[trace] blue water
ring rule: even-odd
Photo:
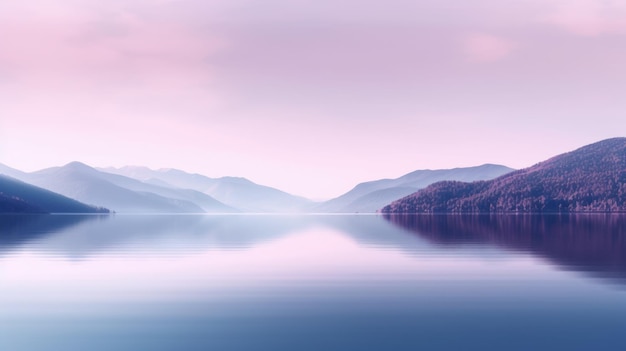
[[[626,217],[598,215],[558,216],[439,216],[313,215],[308,216],[238,215],[225,216],[165,215],[61,216],[0,216],[0,351],[69,350],[401,350],[623,350],[626,344]]]

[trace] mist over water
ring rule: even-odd
[[[0,347],[9,350],[331,350],[449,350],[470,349],[493,350],[620,350],[626,339],[626,217],[598,215],[574,216],[409,216],[345,215],[176,215],[48,216],[0,216]]]

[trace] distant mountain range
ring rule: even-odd
[[[395,179],[385,179],[361,183],[345,194],[323,203],[319,203],[237,177],[211,178],[174,169],[153,170],[145,167],[94,168],[79,162],[28,173],[0,164],[0,213],[13,212],[27,213],[70,212],[100,212],[107,208],[116,212],[139,213],[185,213],[286,212],[375,212],[381,208],[383,213],[494,213],[517,212],[626,212],[626,138],[614,138],[586,146],[572,152],[557,156],[534,166],[516,171],[504,166],[489,164],[473,167],[438,170],[418,170]]]
[[[90,206],[53,192],[23,182],[5,175],[0,175],[0,213],[109,213],[107,209],[100,207]]]
[[[273,188],[256,184],[244,178],[225,177],[214,179],[173,169],[156,171],[143,167],[133,167],[96,169],[79,162],[73,162],[61,167],[54,167],[30,173],[20,171],[0,164],[0,173],[86,203],[105,207],[117,212],[130,213],[207,213],[268,212],[291,212],[300,211],[310,206],[313,202],[304,198],[298,197]],[[29,204],[35,207],[30,208],[28,204],[13,200],[3,198],[4,207],[0,212],[31,211],[42,211],[33,203]]]
[[[381,210],[385,213],[485,213],[530,212],[542,213],[559,212],[626,212],[626,138],[614,138],[592,144],[555,157],[531,167],[513,172],[489,181],[480,181],[471,183],[452,181],[439,182],[413,194],[393,202]]]
[[[189,189],[209,195],[223,203],[245,212],[301,212],[310,207],[314,202],[305,198],[292,195],[277,189],[257,184],[243,178],[233,177],[210,178],[203,175],[189,173],[175,169],[167,169],[153,170],[146,167],[129,166],[120,168],[100,168],[101,171],[128,177],[141,181],[145,184],[151,184],[172,189]]]
[[[109,208],[117,212],[134,213],[192,213],[215,212],[240,212],[236,209],[224,204],[205,194],[187,189],[177,189],[144,183],[130,178],[99,171],[80,162],[73,162],[61,167],[54,167],[31,173],[22,172],[3,166],[0,171],[17,177],[26,182],[42,187],[83,202]]]
[[[20,171],[0,164],[0,173],[88,204],[105,207],[117,212],[128,213],[180,213],[289,212],[374,212],[386,204],[440,180],[465,180],[490,179],[513,170],[504,166],[487,164],[482,166],[441,170],[418,170],[396,179],[384,179],[359,184],[346,194],[320,204],[273,188],[254,183],[244,178],[234,177],[211,178],[174,169],[153,170],[146,167],[132,166],[117,168],[94,168],[79,162],[73,162],[61,167],[53,167],[30,173]],[[15,210],[24,204],[14,203]]]
[[[356,212],[373,213],[395,200],[411,194],[436,182],[447,180],[463,181],[468,182],[479,180],[489,180],[515,170],[502,165],[486,164],[481,166],[462,168],[431,170],[418,170],[395,179],[385,179],[360,183],[348,192],[338,197],[322,203],[313,208],[313,212],[335,212],[352,213]]]
[[[174,169],[153,170],[146,167],[130,166],[119,168],[94,168],[79,162],[73,162],[61,167],[53,167],[30,173],[20,171],[0,164],[0,174],[5,174],[85,203],[101,206],[123,213],[201,213],[205,212],[222,213],[245,212],[374,212],[386,204],[437,181],[446,179],[463,180],[490,179],[513,170],[504,166],[492,165],[444,170],[419,170],[395,179],[385,179],[359,184],[349,192],[337,198],[320,204],[276,189],[254,183],[244,178],[232,177],[211,178]],[[16,210],[25,204],[17,202],[11,205]]]

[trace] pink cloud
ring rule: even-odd
[[[465,37],[464,48],[466,53],[470,61],[477,62],[494,62],[503,59],[511,54],[518,46],[516,43],[506,38],[500,37],[494,35],[482,33],[475,33]]]
[[[555,11],[550,15],[544,18],[544,20],[563,29],[582,36],[596,36],[604,34],[626,34],[626,2],[619,0],[598,1],[594,0],[570,0],[557,2]]]
[[[85,13],[39,18],[35,16],[0,22],[0,32],[5,33],[0,51],[0,62],[12,72],[14,80],[31,88],[70,87],[76,88],[112,86],[164,88],[173,89],[205,84],[212,74],[207,58],[222,48],[224,42],[209,35],[200,35],[181,23],[143,19],[126,12],[120,12],[115,15],[102,18]]]

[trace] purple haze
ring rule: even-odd
[[[26,2],[4,1],[0,6],[0,162],[28,171],[78,160],[94,166],[119,166],[129,164],[179,168],[212,176],[235,175],[316,199],[337,196],[358,182],[385,177],[396,177],[413,170],[497,163],[524,168],[551,156],[605,138],[623,135],[626,125],[626,4],[622,1],[567,0],[379,1],[335,0],[331,1],[157,0],[34,0]]]

